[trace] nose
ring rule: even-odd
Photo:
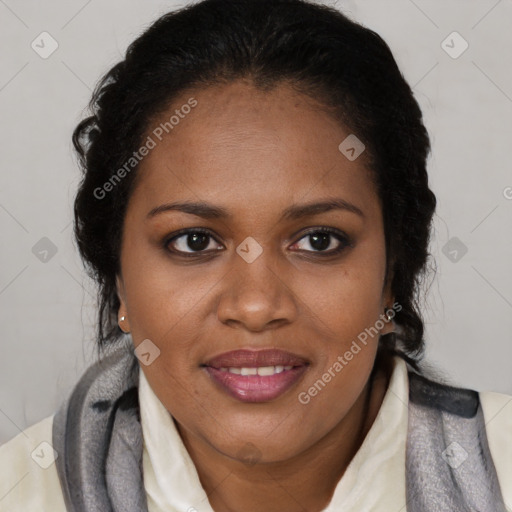
[[[249,263],[237,254],[234,254],[230,272],[223,279],[220,298],[218,302],[218,317],[221,322],[234,327],[242,327],[250,331],[257,332],[291,323],[297,318],[299,302],[297,297],[293,290],[293,284],[290,280],[293,273],[284,271],[275,264],[275,259],[265,251],[253,262]],[[274,264],[270,265],[272,259]]]

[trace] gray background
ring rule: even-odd
[[[0,270],[0,443],[7,441],[26,427],[53,413],[96,354],[93,338],[95,317],[93,284],[85,277],[72,238],[72,202],[80,174],[69,142],[72,129],[81,118],[96,80],[121,58],[127,46],[157,15],[183,4],[162,1],[0,0],[0,113],[0,227],[2,236]],[[337,1],[337,7],[380,34],[389,44],[422,109],[433,144],[429,167],[431,185],[439,202],[431,251],[439,265],[425,305],[427,357],[455,382],[479,390],[490,390],[512,394],[512,271],[512,175],[510,162],[512,103],[512,0],[349,0]],[[50,33],[60,47],[45,60],[30,45],[44,30]],[[470,46],[455,59],[442,48],[442,42],[452,54],[461,52],[463,41],[449,35],[456,30]],[[47,237],[58,252],[41,252],[50,245],[41,238]]]

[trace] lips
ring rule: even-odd
[[[276,399],[295,386],[301,379],[307,370],[310,362],[304,358],[292,353],[275,349],[267,349],[265,350],[239,350],[223,353],[211,359],[205,364],[201,365],[219,390],[223,391],[233,398],[243,402],[266,402]]]
[[[276,349],[266,349],[264,350],[236,350],[221,354],[209,360],[204,366],[211,367],[216,369],[234,367],[239,368],[243,367],[248,368],[252,368],[274,366],[305,366],[309,364],[309,361],[302,357],[289,352]]]

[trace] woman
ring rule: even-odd
[[[429,377],[421,362],[425,342],[417,292],[426,273],[431,222],[436,203],[425,172],[429,141],[418,105],[383,39],[332,9],[299,0],[206,0],[162,17],[129,47],[126,57],[103,77],[91,101],[92,114],[77,126],[73,139],[85,173],[75,201],[75,232],[81,256],[100,287],[98,344],[106,355],[84,375],[60,410],[2,447],[1,510],[147,511],[445,511],[505,511],[512,505],[512,410],[509,396],[457,388]]]

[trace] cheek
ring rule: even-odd
[[[353,356],[353,360],[342,363],[337,360],[338,355],[343,359],[343,352],[337,353],[335,358],[326,366],[309,382],[307,387],[301,388],[299,397],[301,406],[307,413],[307,421],[311,423],[310,432],[316,432],[329,431],[335,427],[339,421],[347,415],[361,395],[368,380],[373,366],[375,351],[369,346],[363,347],[360,353]],[[329,414],[324,413],[329,410]]]
[[[145,250],[141,247],[136,251],[124,257],[123,264],[123,273],[131,331],[135,339],[140,335],[157,339],[166,339],[173,328],[180,329],[188,322],[179,322],[183,318],[193,319],[197,313],[201,299],[211,287],[208,277],[201,273],[194,273],[191,267],[177,265],[170,262],[163,253],[153,248]]]
[[[136,347],[145,340],[149,340],[159,349],[159,356],[155,361],[144,369],[149,381],[162,397],[173,389],[172,400],[177,410],[186,405],[188,399],[195,393],[195,380],[202,348],[211,335],[211,322],[213,317],[209,308],[209,296],[219,278],[215,272],[195,272],[193,266],[180,266],[169,262],[167,258],[153,249],[143,254],[140,246],[138,251],[125,258],[123,270],[131,335]]]
[[[365,257],[362,250],[356,252],[344,261],[342,265],[333,268],[323,275],[304,273],[297,281],[296,293],[302,297],[319,322],[325,325],[327,330],[338,335],[343,341],[355,337],[363,330],[376,322],[382,312],[382,302],[383,282],[385,270],[384,256],[378,256],[382,252],[377,249],[368,253],[374,257]]]
[[[168,355],[161,357],[151,365],[143,368],[147,380],[153,390],[168,412],[182,425],[186,425],[197,433],[209,428],[213,424],[218,424],[218,421],[214,421],[218,408],[212,406],[210,398],[204,396],[196,387],[193,379],[185,378],[185,374],[180,371],[180,365],[173,365],[166,359]]]

